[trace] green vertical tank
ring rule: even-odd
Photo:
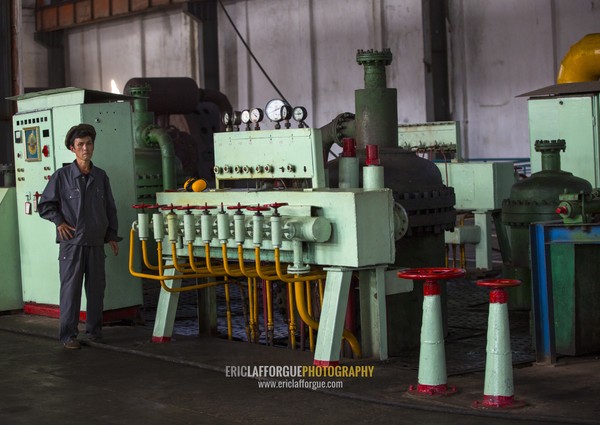
[[[399,267],[439,267],[444,265],[445,251],[444,231],[453,229],[456,217],[454,189],[445,186],[438,168],[433,162],[417,156],[414,152],[398,147],[397,89],[386,86],[386,68],[393,60],[389,48],[382,51],[358,50],[356,61],[364,67],[364,88],[355,90],[357,148],[363,164],[365,145],[378,144],[381,164],[385,168],[384,185],[393,191],[395,201],[403,207],[408,217],[408,229],[406,235],[396,242],[396,256],[395,265]],[[414,290],[409,293],[390,295],[386,300],[388,316],[388,349],[391,356],[399,355],[406,350],[418,347],[421,327],[423,295],[422,291]],[[442,285],[443,295],[445,300],[445,285]]]
[[[529,247],[529,227],[530,223],[557,220],[561,218],[556,211],[559,200],[559,195],[563,193],[582,193],[589,194],[593,189],[589,182],[570,173],[560,169],[560,152],[566,149],[566,140],[536,140],[534,149],[541,154],[542,171],[532,174],[530,178],[515,183],[512,188],[510,198],[503,201],[502,210],[502,223],[510,228],[510,253],[503,253],[505,277],[520,279],[524,284],[517,288],[511,288],[510,301],[511,308],[518,309],[531,309],[531,271]]]

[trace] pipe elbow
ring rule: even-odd
[[[572,46],[562,61],[557,79],[558,84],[592,81],[600,79],[600,32],[593,34],[588,34]]]
[[[154,143],[159,145],[161,155],[163,178],[163,190],[172,190],[176,189],[176,158],[174,144],[166,129],[152,125],[145,128],[142,133],[142,138],[150,144]]]

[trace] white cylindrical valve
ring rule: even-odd
[[[323,217],[286,217],[284,227],[286,230],[286,238],[292,240],[299,240],[309,242],[316,242],[320,243],[325,242],[331,237],[332,230],[332,226],[330,221]]]
[[[187,213],[183,216],[184,230],[184,238],[186,243],[191,243],[195,240],[196,236],[195,225],[194,220],[195,222],[195,217],[192,213]]]
[[[224,211],[220,211],[217,215],[217,236],[221,244],[227,243],[230,236],[230,219],[229,215]]]
[[[138,235],[140,240],[147,240],[149,236],[149,223],[150,219],[149,214],[144,212],[140,212],[139,214],[138,212]]]
[[[176,242],[178,238],[178,220],[177,216],[174,212],[170,212],[167,216],[167,220],[168,238],[171,243]]]
[[[245,216],[242,212],[237,212],[233,215],[234,225],[234,238],[237,245],[241,245],[244,244],[246,231],[245,226]]]
[[[282,217],[279,215],[272,215],[270,219],[271,231],[271,238],[272,244],[274,248],[281,247],[282,241]]]
[[[212,230],[213,222],[213,217],[209,213],[205,212],[205,213],[201,215],[200,219],[201,225],[201,233],[202,241],[206,244],[211,242],[213,238],[213,228]]]
[[[259,213],[252,215],[252,232],[253,242],[254,246],[259,246],[262,244],[263,236],[264,216]]]
[[[154,212],[152,220],[154,237],[156,241],[161,241],[164,237],[164,226],[163,215],[159,212]]]

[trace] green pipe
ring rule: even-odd
[[[162,167],[163,183],[163,190],[174,190],[177,188],[175,164],[176,163],[174,146],[173,142],[164,128],[152,125],[145,128],[142,133],[142,138],[148,144],[157,143],[160,147]]]

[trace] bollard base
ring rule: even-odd
[[[484,395],[482,401],[477,401],[473,402],[471,407],[481,409],[491,408],[494,409],[514,409],[523,407],[527,405],[524,401],[515,399],[514,396],[502,396]]]
[[[417,384],[416,388],[414,385],[409,386],[408,393],[412,395],[425,396],[447,396],[455,394],[457,392],[457,388],[454,386],[449,386],[446,384],[435,385]]]

